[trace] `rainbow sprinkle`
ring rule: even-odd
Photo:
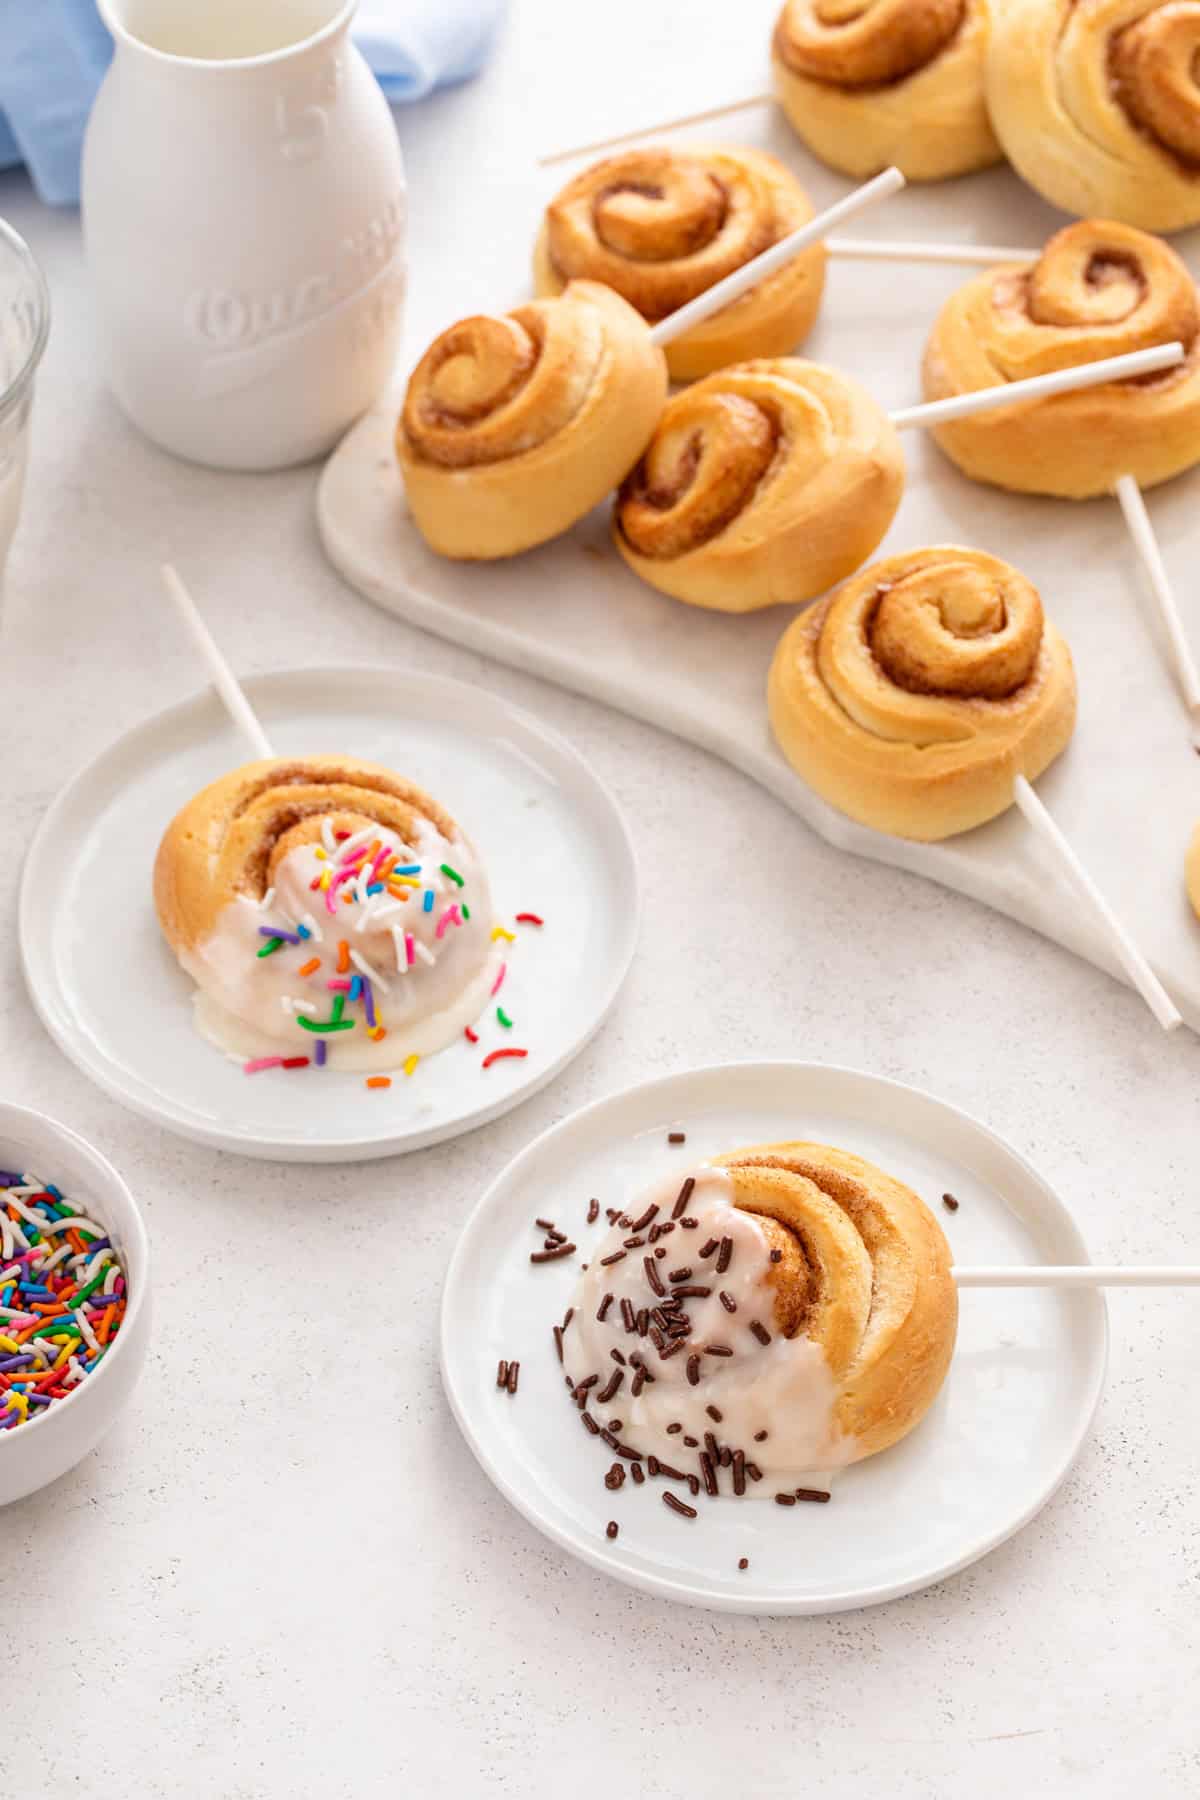
[[[121,1259],[102,1226],[77,1212],[58,1188],[29,1174],[0,1173],[0,1432],[31,1422],[62,1400],[99,1365],[120,1330],[127,1307],[127,1282]]]

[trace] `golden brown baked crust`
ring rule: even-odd
[[[798,135],[823,161],[852,175],[867,176],[895,163],[910,180],[936,180],[981,168],[1000,160],[1001,152],[990,124],[984,97],[984,71],[994,11],[993,0],[787,0],[774,27],[772,58],[777,97]]]
[[[924,393],[932,401],[1178,339],[1188,351],[1184,363],[1158,375],[1016,404],[936,427],[933,434],[945,453],[970,477],[1012,489],[1081,499],[1109,492],[1118,476],[1128,472],[1147,488],[1200,461],[1200,297],[1185,265],[1164,241],[1117,222],[1087,219],[1056,234],[1034,265],[1006,265],[973,278],[947,300],[929,338],[923,364]]]
[[[1185,877],[1188,896],[1194,911],[1200,918],[1200,825],[1193,834],[1187,853],[1185,865]]]
[[[321,820],[328,817],[334,829],[354,833],[371,824],[390,827],[408,843],[426,820],[450,841],[462,835],[452,818],[422,790],[382,766],[349,757],[268,758],[243,765],[203,789],[188,802],[167,828],[159,846],[154,869],[154,899],[162,931],[175,951],[195,949],[211,935],[221,910],[240,894],[259,901],[273,884],[275,872],[283,858],[298,845],[321,841]]]
[[[1009,807],[1017,774],[1034,780],[1067,746],[1075,721],[1076,689],[1070,649],[1043,615],[1039,595],[1029,582],[1007,563],[976,550],[943,545],[893,557],[860,572],[826,600],[794,621],[779,644],[768,678],[768,704],[772,731],[789,762],[822,797],[860,823],[903,837],[931,842],[972,828]]]
[[[436,339],[411,375],[396,435],[396,449],[413,518],[431,548],[456,559],[495,559],[533,547],[565,531],[609,493],[633,465],[654,430],[667,395],[666,363],[638,312],[613,291],[595,282],[572,282],[559,298],[533,301],[499,317],[481,315],[461,321]]]
[[[614,516],[614,536],[623,558],[651,585],[692,605],[733,612],[810,599],[858,566],[877,546],[891,523],[903,489],[904,469],[899,440],[888,418],[863,388],[836,370],[792,358],[748,362],[710,375],[670,400],[644,456],[620,489]]]
[[[652,323],[665,318],[811,219],[814,210],[796,178],[772,155],[749,149],[687,147],[686,151],[662,146],[638,149],[604,159],[572,179],[548,206],[534,252],[534,284],[538,295],[559,294],[568,281],[583,278],[608,283]],[[686,381],[745,358],[787,354],[799,346],[813,325],[822,297],[826,258],[824,246],[818,243],[666,348],[668,369],[675,380]]]
[[[889,1448],[919,1423],[939,1391],[952,1358],[957,1328],[957,1294],[951,1271],[951,1251],[936,1220],[914,1191],[859,1156],[818,1143],[792,1142],[755,1146],[715,1159],[733,1180],[736,1206],[759,1217],[782,1258],[774,1274],[776,1321],[787,1336],[805,1335],[822,1346],[836,1385],[835,1420],[840,1430],[856,1439],[856,1460]]]
[[[987,69],[986,93],[994,127],[1008,157],[1030,186],[1069,213],[1109,216],[1150,230],[1175,231],[1200,221],[1200,89],[1196,75],[1200,44],[1200,7],[1192,0],[1007,0],[997,11]]]

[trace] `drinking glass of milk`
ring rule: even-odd
[[[49,331],[49,299],[44,277],[23,239],[0,218],[0,575],[18,522],[25,474],[34,380]]]

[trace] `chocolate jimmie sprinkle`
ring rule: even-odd
[[[795,1496],[798,1501],[821,1503],[828,1503],[832,1497],[829,1491],[802,1487],[795,1490]]]
[[[684,1182],[672,1210],[672,1219],[678,1219],[685,1212],[687,1204],[695,1187],[695,1178],[689,1176]]]
[[[681,1144],[686,1141],[686,1134],[681,1131],[668,1132],[668,1143],[674,1145]]]
[[[598,1200],[593,1198],[589,1202],[587,1214],[587,1224],[595,1223],[599,1215],[600,1208]]]
[[[496,1380],[496,1387],[503,1390],[507,1387],[508,1369],[508,1363],[506,1359],[500,1359],[498,1364]]]
[[[949,1212],[954,1212],[958,1210],[960,1204],[956,1197],[949,1193],[943,1193],[942,1198],[943,1205]]]
[[[699,1384],[700,1378],[700,1358],[698,1354],[691,1354],[688,1359],[686,1373],[689,1384],[695,1386]]]
[[[761,1344],[766,1345],[772,1341],[770,1332],[758,1320],[750,1321],[749,1328]]]
[[[609,1380],[602,1389],[597,1392],[596,1399],[598,1404],[606,1404],[612,1400],[624,1382],[624,1371],[619,1368],[613,1370]]]
[[[606,1293],[601,1302],[596,1314],[596,1319],[602,1323],[612,1303],[614,1297],[612,1293]]]
[[[617,1538],[619,1530],[618,1522],[610,1520],[606,1527],[606,1536],[609,1540],[613,1540]]]
[[[617,1263],[625,1258],[626,1253],[623,1249],[615,1252],[604,1258],[600,1259],[600,1266],[605,1267],[610,1266]]]
[[[543,1264],[575,1254],[576,1247],[574,1243],[569,1242],[536,1252],[532,1252],[529,1259],[532,1264]]]
[[[647,1282],[656,1296],[661,1297],[665,1295],[666,1291],[659,1274],[655,1260],[651,1255],[642,1260]]]
[[[623,1297],[620,1303],[620,1308],[625,1329],[627,1333],[633,1333],[636,1328],[635,1317],[632,1304],[627,1297]]]
[[[717,1273],[722,1274],[728,1269],[732,1258],[733,1248],[733,1239],[727,1236],[722,1239],[715,1266]]]
[[[719,1247],[719,1240],[711,1237],[698,1252],[700,1258],[706,1259],[714,1253]]]
[[[726,1312],[732,1314],[737,1312],[737,1306],[736,1302],[728,1292],[722,1290],[719,1294],[719,1299]]]
[[[663,1503],[682,1516],[695,1519],[698,1515],[696,1509],[681,1500],[671,1492],[667,1491],[662,1496]]]

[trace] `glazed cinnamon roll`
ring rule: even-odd
[[[1011,565],[976,550],[942,546],[896,556],[864,569],[822,603],[793,621],[777,648],[768,679],[768,703],[772,731],[789,762],[822,798],[862,824],[902,837],[931,842],[971,828],[1004,811],[1012,802],[1015,776],[1034,779],[1067,747],[1075,722],[1076,688],[1070,649],[1043,613],[1037,590]]]
[[[708,1495],[772,1495],[888,1448],[916,1427],[938,1393],[952,1358],[958,1308],[948,1245],[935,1219],[914,1191],[859,1156],[814,1142],[759,1145],[729,1154],[640,1194],[591,1254],[573,1297],[573,1315],[562,1335],[563,1362],[577,1404],[594,1426],[620,1416],[620,1442],[634,1458],[658,1459],[665,1479],[697,1475]]]
[[[997,10],[985,89],[994,127],[1006,154],[1028,184],[1054,204],[1077,215],[1101,214],[1152,230],[1175,231],[1200,221],[1200,5],[1194,0],[1007,0]]]
[[[796,178],[770,154],[748,149],[655,148],[634,150],[605,159],[572,179],[548,207],[533,257],[536,292],[557,295],[568,281],[584,278],[608,283],[653,324],[677,310],[811,219],[813,208]],[[818,243],[666,348],[671,377],[684,382],[747,357],[785,355],[806,338],[819,308],[824,284],[825,249]]]
[[[641,316],[613,290],[592,281],[572,282],[559,298],[534,301],[501,316],[482,315],[463,320],[434,340],[410,378],[396,434],[396,450],[413,519],[431,547],[450,558],[487,560],[512,555],[558,536],[606,496],[630,469],[649,440],[667,397],[667,367]]]
[[[1084,498],[1108,492],[1121,473],[1133,474],[1143,488],[1165,481],[1200,460],[1200,297],[1184,263],[1163,241],[1120,223],[1090,219],[1066,228],[1051,239],[1036,264],[1004,266],[975,277],[949,298],[931,333],[923,363],[924,392],[928,400],[969,392],[1177,339],[1188,350],[1184,363],[1158,374],[1008,406],[934,428],[936,441],[966,475],[1018,491]]]
[[[865,391],[838,371],[793,358],[750,362],[719,371],[672,398],[642,459],[620,488],[614,515],[614,538],[625,561],[651,586],[694,605],[733,613],[812,598],[862,563],[884,537],[899,503],[905,475],[898,438],[888,418]]]
[[[984,71],[994,12],[993,0],[786,0],[775,27],[772,56],[777,96],[791,124],[810,149],[829,165],[862,178],[895,163],[911,181],[935,180],[982,168],[1000,159],[1001,153],[990,124],[984,98]]]
[[[484,1010],[495,974],[490,894],[477,854],[452,817],[431,797],[386,768],[346,756],[254,761],[207,786],[184,807],[163,835],[154,867],[154,896],[162,933],[196,986],[196,1020],[201,1033],[237,1060],[293,1053],[349,1069],[391,1068],[445,1047]]]

